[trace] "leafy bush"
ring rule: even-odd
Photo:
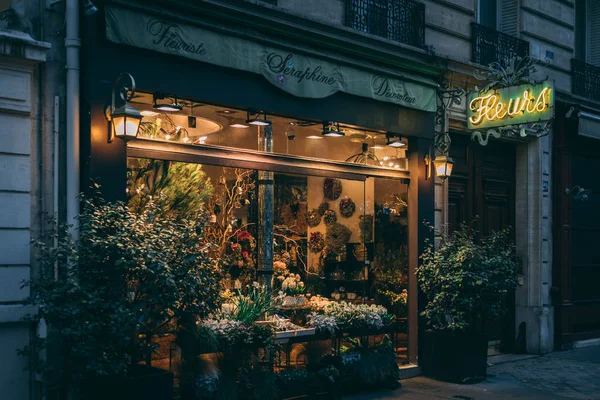
[[[394,389],[399,386],[399,369],[394,348],[387,334],[382,341],[374,345],[369,345],[368,340],[356,339],[350,339],[352,347],[344,350],[340,355],[340,361],[341,385],[347,393],[352,393],[359,390],[374,388],[387,388]]]
[[[475,240],[475,231],[464,223],[457,232],[442,235],[437,249],[430,241],[421,257],[422,265],[417,271],[417,276],[420,287],[427,299],[427,304],[423,313],[431,326],[437,330],[475,330],[477,326],[488,318],[496,318],[504,313],[503,303],[508,292],[516,287],[516,277],[517,265],[510,230],[506,229],[481,239],[479,243]]]
[[[43,242],[35,242],[41,265],[41,278],[32,284],[32,302],[40,305],[39,313],[31,318],[36,321],[44,319],[54,334],[50,336],[56,353],[62,355],[59,363],[53,366],[59,375],[51,379],[71,383],[83,378],[91,378],[101,375],[122,376],[126,374],[129,366],[144,357],[149,361],[153,347],[150,340],[153,335],[163,332],[178,321],[205,317],[217,307],[220,274],[203,250],[202,230],[195,221],[183,221],[165,213],[161,205],[150,201],[136,214],[123,203],[106,203],[101,198],[83,199],[82,213],[79,219],[79,240],[75,241],[68,233],[68,227],[61,227],[58,247],[50,246]],[[33,355],[38,353],[31,348],[24,351]],[[58,279],[54,279],[55,266],[58,273]]]

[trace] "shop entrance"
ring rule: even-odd
[[[452,138],[451,155],[455,162],[453,173],[448,182],[448,228],[452,231],[457,229],[461,223],[471,221],[477,217],[475,228],[483,236],[510,226],[515,227],[515,147],[511,144],[496,142],[492,145],[482,146],[472,140],[467,136],[456,133]],[[513,292],[506,298],[508,312],[500,321],[487,321],[485,326],[490,342],[490,353],[511,351],[514,343],[515,297]]]

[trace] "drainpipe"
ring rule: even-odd
[[[81,42],[79,36],[79,0],[66,0],[66,9],[65,13],[66,33],[65,43],[66,51],[66,141],[66,209],[67,223],[72,225],[71,233],[76,240],[79,236],[77,217],[79,213],[80,173],[80,106],[79,63]]]

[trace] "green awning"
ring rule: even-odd
[[[417,83],[411,80],[404,80],[359,69],[273,47],[266,46],[249,40],[221,34],[195,26],[179,23],[117,7],[106,7],[106,26],[107,38],[112,42],[184,57],[216,65],[260,74],[274,85],[295,96],[309,98],[324,98],[337,92],[341,92],[396,104],[415,109],[430,112],[436,111],[436,93],[434,84]]]

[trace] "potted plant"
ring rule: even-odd
[[[166,212],[159,202],[147,202],[139,212],[134,212],[123,203],[107,203],[98,198],[83,200],[79,228],[79,240],[73,240],[66,227],[61,227],[57,246],[36,242],[42,274],[32,285],[32,303],[40,305],[38,314],[31,317],[32,322],[46,321],[50,332],[47,339],[38,339],[25,353],[35,357],[43,346],[48,348],[48,362],[44,365],[34,358],[36,369],[45,374],[47,381],[55,383],[74,398],[94,399],[99,398],[123,399],[139,398],[164,400],[172,398],[173,378],[171,372],[151,368],[151,356],[155,346],[151,338],[181,320],[206,316],[217,307],[220,275],[203,250],[202,230],[196,220],[183,221]]]
[[[425,308],[421,315],[425,317],[430,328],[424,333],[422,358],[420,364],[425,375],[439,379],[461,383],[477,381],[485,379],[487,368],[487,339],[484,328],[485,321],[491,318],[497,318],[506,311],[503,307],[503,301],[509,292],[516,287],[516,275],[517,265],[510,230],[506,229],[492,234],[477,241],[475,231],[464,223],[460,229],[452,233],[442,233],[438,247],[429,242],[421,258],[422,264],[417,271],[417,277],[421,290],[427,301]]]

